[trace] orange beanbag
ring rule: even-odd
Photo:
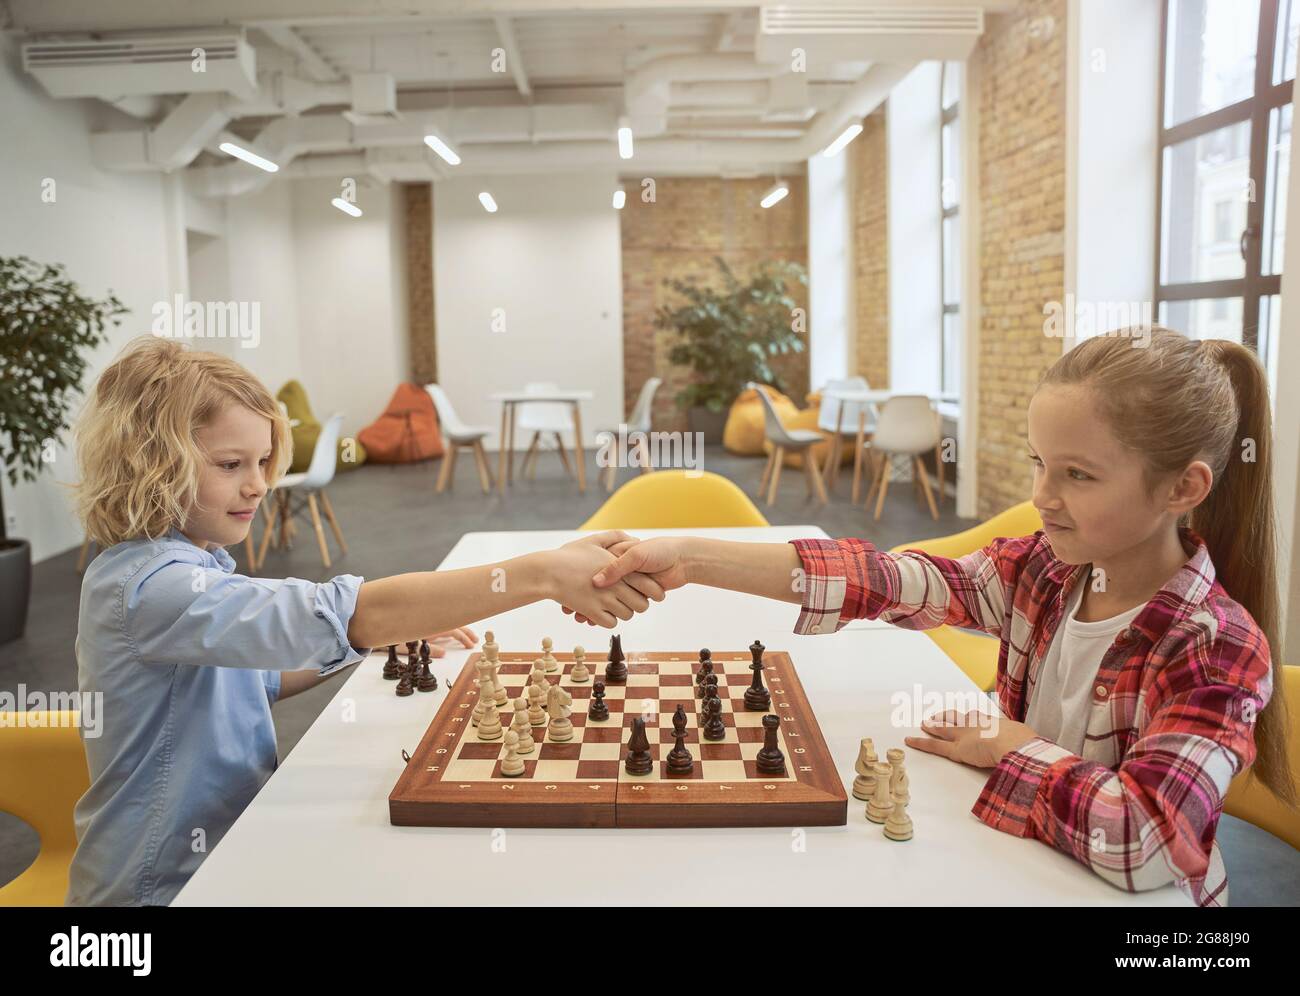
[[[444,448],[432,399],[420,385],[405,383],[399,385],[388,405],[380,417],[357,434],[357,438],[365,448],[370,462],[385,463],[409,463],[441,456]]]

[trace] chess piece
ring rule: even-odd
[[[633,719],[625,764],[625,769],[628,774],[637,775],[649,774],[653,769],[653,760],[649,747],[649,743],[645,728],[645,721],[639,716]]]
[[[571,694],[558,685],[553,685],[550,690],[547,706],[547,711],[550,717],[550,723],[548,728],[547,735],[552,742],[566,742],[573,739],[573,726],[570,719],[572,699]]]
[[[545,677],[545,666],[541,658],[535,659],[528,681],[528,685],[538,685],[542,690],[543,694],[547,693],[547,688],[549,684]]]
[[[528,692],[529,700],[529,715],[530,725],[535,728],[546,725],[547,717],[543,706],[544,694],[541,686],[531,685]]]
[[[422,663],[427,662],[431,660],[431,650],[429,644],[426,639],[421,639],[419,647],[419,658]]]
[[[528,705],[527,700],[523,695],[513,702],[513,713],[510,728],[519,738],[518,753],[523,754],[531,753],[535,745],[532,736],[528,713]]]
[[[855,767],[857,775],[853,783],[852,793],[854,797],[862,801],[868,801],[874,793],[875,781],[873,769],[878,760],[872,738],[863,738],[860,743],[860,748]]]
[[[501,665],[499,660],[494,657],[488,659],[490,673],[492,678],[493,690],[493,699],[498,708],[505,706],[509,700],[501,681],[499,672]]]
[[[422,657],[420,663],[420,670],[416,686],[420,692],[429,692],[437,690],[438,686],[438,681],[435,675],[430,671],[430,658]]]
[[[489,700],[495,702],[495,696],[492,684],[492,664],[484,657],[480,657],[475,666],[478,675],[477,682],[480,691],[479,698],[471,714],[471,724],[478,725],[481,721]],[[485,696],[483,691],[485,687],[489,690]]]
[[[764,745],[756,755],[756,769],[759,774],[776,775],[784,773],[785,767],[785,758],[778,745],[778,733],[779,719],[776,715],[768,714],[763,717],[762,722],[764,729]]]
[[[867,804],[865,812],[866,818],[872,822],[879,824],[885,823],[893,806],[889,791],[890,768],[887,764],[877,763],[874,767],[873,771],[876,781],[874,794]]]
[[[670,775],[684,775],[689,774],[693,771],[694,761],[684,742],[686,731],[687,719],[683,704],[678,704],[673,716],[673,733],[675,744],[668,754],[667,759],[667,770]]]
[[[544,637],[542,641],[543,654],[542,659],[546,673],[554,673],[560,669],[558,660],[554,656],[552,651],[553,645],[553,640],[549,637]]]
[[[907,774],[900,766],[897,770],[897,789],[891,791],[892,808],[885,822],[883,833],[889,839],[896,841],[905,841],[913,838],[913,823],[907,812],[907,807],[910,801],[910,793]]]
[[[588,719],[597,722],[608,720],[609,716],[608,706],[605,702],[605,686],[603,681],[594,681],[591,702],[588,713]]]
[[[621,644],[621,639],[620,635],[613,635],[611,639],[608,661],[605,670],[605,680],[607,684],[622,684],[626,683],[628,672]]]
[[[706,676],[704,684],[701,686],[702,692],[702,697],[699,710],[702,724],[708,713],[708,707],[707,703],[712,699],[720,699],[719,695],[716,674],[710,674]]]
[[[889,789],[891,797],[895,796],[898,792],[898,786],[900,781],[906,778],[904,770],[904,751],[900,748],[891,748],[886,751],[887,761],[890,767]]]
[[[695,677],[695,698],[703,698],[703,689],[707,676],[713,673],[713,664],[711,658],[711,651],[707,648],[699,650],[699,659],[700,667]]]
[[[753,673],[751,684],[743,696],[745,708],[752,711],[767,711],[771,705],[771,697],[762,680],[763,663],[762,656],[764,646],[757,640],[749,647],[753,659],[750,668]]]
[[[388,650],[388,655],[383,668],[383,678],[387,680],[397,680],[400,676],[400,664],[396,650],[396,645],[389,645]]]
[[[709,697],[705,700],[707,708],[701,730],[701,736],[705,739],[711,741],[720,741],[726,738],[726,727],[722,717],[722,703],[716,692],[716,686],[709,686]]]
[[[499,646],[496,641],[494,631],[488,630],[485,633],[482,649],[484,655],[495,664],[499,659]]]
[[[579,645],[574,647],[573,655],[575,662],[570,674],[570,678],[572,682],[581,684],[590,680],[590,672],[585,664],[585,651],[583,647]]]
[[[403,665],[400,670],[400,677],[396,689],[396,695],[404,697],[413,694],[414,688],[410,669]]]
[[[501,724],[497,707],[492,694],[492,680],[490,674],[481,678],[479,684],[480,701],[485,702],[485,707],[477,727],[478,739],[488,741],[501,739],[503,729]]]
[[[501,763],[500,772],[503,777],[515,777],[523,773],[525,769],[524,761],[518,755],[519,736],[512,730],[504,737],[505,756]]]
[[[418,641],[410,641],[405,644],[408,658],[417,654],[419,645]]]

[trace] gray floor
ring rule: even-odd
[[[481,495],[470,460],[459,461],[457,483],[451,492],[438,497],[433,489],[438,464],[367,466],[339,477],[328,490],[351,551],[326,572],[308,528],[289,553],[271,552],[262,574],[321,580],[342,572],[371,578],[436,567],[463,533],[474,531],[577,528],[605,500],[605,491],[595,484],[596,468],[588,453],[588,491],[581,495],[553,452],[540,458],[535,482],[517,481],[505,497]],[[79,589],[75,549],[36,565],[26,637],[0,647],[0,685],[55,692],[77,688],[74,641]],[[806,498],[802,473],[785,471],[775,506],[759,505],[772,524],[816,524],[834,537],[861,536],[885,548],[916,538],[952,533],[971,524],[955,516],[951,495],[942,505],[940,521],[933,521],[905,485],[892,488],[879,524],[848,501],[849,481],[843,476],[831,503],[823,507]],[[1300,852],[1251,825],[1225,816],[1218,834],[1228,867],[1233,905],[1300,905]],[[274,706],[280,757],[286,756],[336,692],[337,682],[331,681]],[[0,885],[12,879],[35,858],[39,841],[30,827],[0,812]],[[752,495],[762,470],[762,459],[734,457],[718,447],[707,448],[703,468],[731,478]]]

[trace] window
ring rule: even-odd
[[[1159,320],[1195,338],[1229,338],[1256,349],[1266,361],[1270,303],[1280,292],[1291,122],[1291,101],[1300,24],[1300,0],[1164,0],[1161,58],[1157,239],[1155,285]]]
[[[959,392],[959,369],[961,264],[959,225],[960,153],[959,91],[961,66],[957,63],[944,62],[941,72],[941,155],[940,197],[942,214],[941,229],[941,274],[942,314],[940,333],[940,389],[945,395]]]

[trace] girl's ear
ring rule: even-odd
[[[1204,501],[1210,492],[1214,483],[1212,469],[1203,461],[1198,460],[1192,462],[1175,481],[1167,502],[1167,510],[1179,517],[1189,513]]]

